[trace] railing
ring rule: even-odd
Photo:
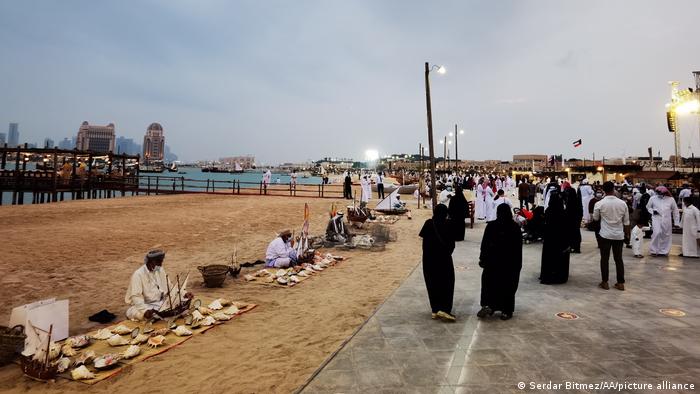
[[[177,194],[196,193],[219,194],[258,195],[286,196],[332,198],[343,198],[343,184],[308,184],[274,183],[266,185],[261,182],[247,182],[236,180],[216,180],[208,179],[204,180],[181,177],[143,175],[139,176],[139,192],[148,194]]]

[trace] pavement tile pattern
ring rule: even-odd
[[[562,285],[541,285],[538,280],[542,244],[523,245],[523,266],[513,319],[501,322],[497,313],[490,318],[478,319],[481,271],[477,261],[484,224],[467,231],[467,240],[458,243],[454,255],[456,280],[454,310],[458,322],[448,323],[432,320],[420,264],[346,345],[322,369],[304,389],[303,393],[407,393],[614,392],[594,389],[564,390],[565,386],[530,389],[530,383],[566,383],[634,382],[658,384],[665,380],[675,383],[693,383],[700,392],[700,260],[679,258],[681,237],[675,234],[671,257],[634,259],[630,249],[624,249],[627,291],[605,290],[596,287],[600,280],[599,257],[593,234],[583,229],[582,254],[572,255],[569,282]],[[684,317],[670,317],[659,312],[665,308],[676,308],[686,313]],[[579,319],[566,320],[556,316],[557,312],[573,312]],[[660,392],[659,390],[630,390],[613,391],[635,393]],[[611,285],[615,282],[614,262],[610,259]],[[664,393],[689,392],[680,390],[665,390]],[[520,382],[527,384],[524,390],[517,388]]]

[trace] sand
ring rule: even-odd
[[[428,210],[414,210],[413,221],[403,218],[393,225],[398,234],[398,242],[389,244],[384,252],[352,251],[339,253],[350,259],[292,288],[274,288],[247,283],[242,279],[227,279],[222,289],[205,289],[196,266],[226,262],[237,245],[240,262],[263,258],[266,246],[278,229],[289,227],[298,230],[301,226],[304,202],[311,204],[311,234],[320,234],[325,228],[328,210],[333,200],[280,197],[240,196],[174,195],[79,201],[29,206],[0,206],[0,272],[0,323],[7,324],[12,307],[50,297],[70,299],[70,333],[76,335],[96,326],[86,317],[104,308],[122,316],[125,310],[123,297],[130,274],[142,264],[144,252],[157,245],[167,250],[165,266],[170,274],[191,271],[190,290],[197,295],[237,299],[260,304],[257,309],[148,361],[137,364],[115,377],[91,387],[63,380],[50,384],[38,383],[23,377],[17,365],[0,367],[0,392],[144,392],[291,392],[301,386],[332,352],[356,330],[417,265],[421,253],[417,234]],[[336,200],[342,208],[346,201]]]

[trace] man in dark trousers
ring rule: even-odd
[[[524,204],[526,209],[529,209],[529,197],[530,189],[527,178],[525,178],[518,187],[518,195],[520,203],[520,208],[522,209]]]
[[[350,172],[346,172],[346,175],[344,181],[344,186],[343,190],[344,198],[347,199],[352,199],[352,182]]]
[[[628,208],[626,203],[614,195],[614,184],[609,181],[603,184],[604,198],[595,204],[593,214],[593,220],[600,221],[600,260],[602,280],[598,286],[606,290],[609,289],[608,281],[609,273],[608,263],[611,248],[616,267],[617,282],[614,287],[619,290],[625,290],[624,267],[622,256],[622,246],[624,241],[625,227],[630,225]]]
[[[379,199],[381,200],[385,198],[384,192],[383,177],[384,179],[383,172],[379,171],[376,175],[375,180],[377,188],[378,198]]]

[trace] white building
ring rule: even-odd
[[[76,146],[78,150],[89,150],[102,153],[113,152],[115,147],[115,126],[112,122],[106,126],[91,125],[85,120],[80,126],[77,137]]]

